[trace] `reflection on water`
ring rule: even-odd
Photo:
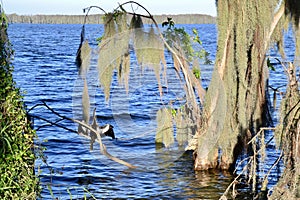
[[[163,185],[174,188],[181,186],[183,190],[174,197],[180,198],[184,197],[188,198],[203,199],[218,199],[222,193],[223,194],[224,190],[229,184],[231,182],[232,176],[231,174],[224,174],[219,171],[196,171],[190,170],[193,166],[193,162],[190,160],[192,152],[186,153],[178,160],[168,169],[166,169],[166,173],[164,175]]]

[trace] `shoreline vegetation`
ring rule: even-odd
[[[25,15],[11,14],[7,14],[8,23],[22,23],[43,24],[83,24],[85,15]],[[216,24],[216,17],[204,14],[181,14],[175,15],[171,14],[171,15],[164,14],[162,15],[154,15],[154,19],[160,24],[165,21],[168,17],[172,18],[175,23],[177,24]],[[103,24],[103,16],[105,15],[99,14],[92,15],[88,15],[87,19],[86,24]],[[149,20],[145,20],[144,24],[149,24],[153,21]]]
[[[14,69],[11,62],[13,54],[13,50],[8,38],[7,31],[7,19],[2,9],[2,5],[0,3],[0,64],[1,62],[0,71],[0,148],[0,199],[36,199],[40,192],[39,181],[38,177],[35,173],[35,164],[36,156],[35,154],[34,139],[37,135],[30,125],[30,121],[27,114],[25,105],[23,100],[22,91],[17,87],[12,74]]]

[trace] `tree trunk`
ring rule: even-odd
[[[284,160],[285,168],[283,174],[277,184],[272,194],[271,199],[299,199],[300,195],[300,188],[299,184],[300,182],[299,178],[300,174],[300,113],[300,100],[299,83],[297,77],[297,71],[296,66],[289,62],[289,66],[287,67],[288,83],[285,97],[281,103],[281,110],[280,123],[277,125],[275,134],[276,140],[280,145],[284,154]]]
[[[268,49],[270,38],[279,20],[284,13],[283,7],[281,7],[274,16],[275,3],[267,0],[258,1],[238,0],[232,0],[228,1],[217,1],[218,13],[218,48],[214,70],[211,81],[205,99],[205,111],[207,123],[202,134],[198,140],[198,147],[196,150],[195,169],[200,170],[212,168],[231,169],[234,165],[237,157],[243,149],[246,142],[256,132],[263,122],[266,103],[265,98],[266,81],[268,76],[268,70],[265,64],[265,56]]]
[[[299,4],[293,7],[291,2],[289,2],[288,7],[294,20],[295,34],[296,49],[295,50],[294,64],[290,63],[286,67],[286,71],[288,78],[288,83],[285,96],[281,102],[281,106],[280,121],[276,128],[275,135],[276,141],[279,143],[284,154],[284,160],[285,168],[269,199],[299,199],[300,195],[300,124],[300,105],[299,76],[300,54],[300,29],[299,31],[300,24],[299,19],[300,13]]]

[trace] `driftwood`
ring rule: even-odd
[[[59,127],[69,131],[77,133],[81,136],[85,137],[87,139],[91,140],[91,142],[95,142],[94,141],[99,143],[100,149],[101,154],[102,154],[108,158],[120,164],[127,166],[127,167],[132,169],[137,168],[137,167],[131,164],[112,155],[107,151],[106,147],[102,142],[100,129],[97,130],[96,128],[89,125],[84,122],[71,118],[62,115],[46,104],[46,102],[42,102],[41,104],[37,104],[30,109],[29,108],[28,113],[37,107],[44,107],[60,118],[60,119],[55,122],[52,122],[49,120],[36,115],[33,115],[29,114],[31,117],[39,119],[44,121],[50,124],[50,125]],[[93,133],[96,134],[97,139],[92,138],[91,136],[68,128],[57,123],[63,120],[66,120],[71,121],[78,124],[78,125],[83,127]],[[95,117],[95,111],[94,113],[94,119]]]

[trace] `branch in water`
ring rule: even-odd
[[[137,167],[125,161],[113,156],[107,151],[105,146],[102,142],[100,130],[96,130],[89,125],[85,123],[75,119],[71,118],[65,116],[60,114],[46,104],[47,103],[43,101],[43,103],[42,104],[38,104],[34,106],[30,109],[28,110],[30,111],[39,106],[44,106],[54,114],[61,118],[62,121],[63,119],[71,121],[80,125],[91,131],[97,135],[97,139],[95,141],[99,143],[100,148],[100,152],[105,156],[110,159],[120,164],[127,166],[127,167],[132,169],[137,168]],[[49,123],[52,125],[65,129],[69,131],[78,133],[79,135],[84,137],[90,140],[92,140],[93,139],[89,136],[70,129],[54,122],[54,123],[49,120],[43,118],[35,115],[32,115],[32,116]]]

